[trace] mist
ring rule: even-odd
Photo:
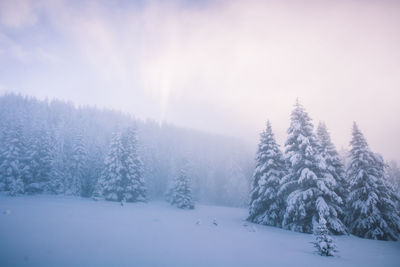
[[[172,0],[0,0],[0,266],[191,266],[195,267],[256,266],[398,266],[400,261],[400,87],[400,0]]]
[[[283,145],[289,123],[289,115],[297,97],[304,104],[316,124],[321,120],[326,123],[338,148],[348,148],[352,122],[357,121],[365,133],[372,148],[381,153],[389,160],[399,160],[400,135],[399,106],[400,63],[399,3],[394,1],[306,1],[302,3],[291,1],[154,1],[111,2],[105,1],[7,1],[0,2],[0,92],[17,92],[43,99],[56,98],[71,101],[76,104],[111,108],[127,112],[140,119],[152,119],[194,129],[241,138],[255,150],[259,133],[264,129],[267,118],[271,121],[279,142]]]

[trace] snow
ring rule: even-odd
[[[120,203],[71,197],[45,195],[12,197],[0,194],[0,266],[395,266],[400,266],[400,242],[369,240],[351,236],[333,236],[339,250],[335,257],[323,257],[316,254],[312,244],[313,236],[272,227],[252,224],[244,221],[247,215],[246,209],[199,205],[193,210],[181,210],[163,202],[135,203],[125,203],[122,207]]]

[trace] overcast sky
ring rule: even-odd
[[[268,118],[281,145],[285,141],[291,111],[297,96],[316,124],[321,120],[326,123],[338,148],[347,147],[350,140],[352,122],[357,121],[374,151],[382,153],[388,159],[400,159],[400,1],[178,1],[124,1],[0,0],[0,92],[18,92],[33,96],[66,99],[76,103],[110,107],[129,112],[139,118],[152,118],[206,131],[236,136],[255,144]]]

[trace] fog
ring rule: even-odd
[[[56,98],[69,100],[76,104],[93,105],[121,110],[142,119],[149,118],[190,128],[242,138],[255,149],[259,134],[269,119],[281,145],[284,141],[289,123],[289,116],[297,96],[316,123],[321,120],[326,123],[338,148],[348,146],[352,122],[357,121],[374,151],[382,153],[386,159],[400,160],[400,119],[399,92],[400,76],[400,2],[396,1],[248,1],[135,1],[128,3],[121,1],[48,1],[2,0],[0,6],[0,93],[17,92],[41,98]]]
[[[400,0],[23,0],[0,0],[0,266],[340,266],[396,266],[400,261],[400,194]]]

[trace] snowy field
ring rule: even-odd
[[[68,197],[52,196],[33,196],[11,197],[0,195],[0,266],[208,266],[388,266],[400,266],[400,242],[394,242],[367,240],[349,236],[335,237],[339,251],[336,257],[322,257],[313,253],[312,236],[260,225],[248,224],[243,220],[248,212],[244,209],[199,205],[193,210],[180,210],[163,202],[129,203],[122,206],[118,203]],[[218,225],[212,224],[215,218]]]

